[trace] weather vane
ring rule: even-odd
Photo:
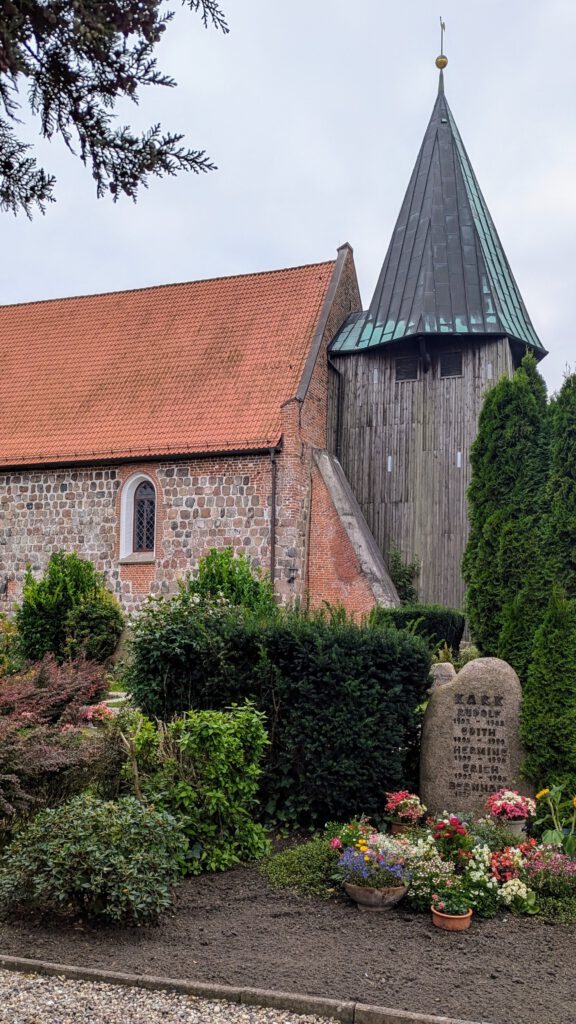
[[[446,28],[445,23],[440,15],[441,39],[441,44],[440,55],[436,59],[436,65],[441,71],[447,66],[448,62],[447,58],[444,54],[444,35]]]

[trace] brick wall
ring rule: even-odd
[[[318,469],[314,466],[312,476],[311,521],[307,587],[312,607],[321,607],[324,600],[332,604],[342,604],[346,609],[359,615],[370,610],[375,604],[374,594],[361,569],[359,562]]]

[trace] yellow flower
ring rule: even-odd
[[[550,792],[549,788],[545,788],[536,794],[536,800],[540,799],[545,796]]]
[[[366,855],[365,854],[364,859],[367,863],[368,862],[370,861],[370,857]]]
[[[576,807],[576,796],[574,796],[572,800],[572,804],[575,809]]]

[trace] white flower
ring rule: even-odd
[[[523,882],[518,879],[511,879],[503,884],[500,890],[500,900],[507,906],[511,906],[516,900],[525,901],[530,891],[528,887]]]

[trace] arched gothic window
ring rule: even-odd
[[[137,561],[154,561],[156,550],[156,510],[157,494],[156,487],[152,479],[143,473],[137,472],[126,480],[122,488],[120,504],[120,539],[119,552],[120,560]]]
[[[156,500],[155,489],[150,481],[145,480],[137,486],[134,496],[133,517],[133,552],[153,552],[155,544],[155,516]]]

